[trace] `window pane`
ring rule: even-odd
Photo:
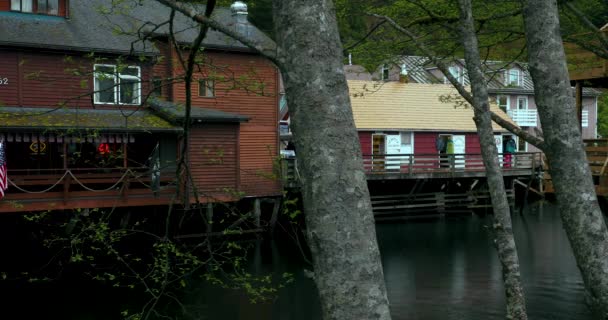
[[[37,11],[39,13],[47,13],[47,0],[38,0],[37,3],[38,4]]]
[[[24,12],[33,12],[33,0],[21,0],[21,11]]]
[[[115,72],[113,66],[95,66],[95,71],[97,72],[101,72],[105,73],[112,74]]]
[[[21,1],[19,0],[11,0],[11,10],[16,11],[21,11]]]
[[[114,94],[114,79],[107,77],[99,77],[95,79],[96,83],[96,88],[100,91],[96,94],[98,98],[96,102],[107,103],[115,103]]]
[[[214,81],[211,80],[207,80],[206,83],[206,96],[209,97],[214,97]]]
[[[47,12],[48,14],[53,15],[58,15],[59,13],[59,0],[47,0],[48,5]]]
[[[136,76],[136,78],[139,74],[139,69],[135,67],[127,67],[120,71],[120,72],[121,75],[125,75]]]
[[[205,80],[199,80],[198,83],[198,88],[199,96],[201,97],[205,97],[206,95],[206,87]]]
[[[158,96],[162,96],[162,79],[160,78],[154,78],[152,81],[152,92]]]
[[[137,104],[139,96],[138,87],[138,80],[122,79],[121,77],[120,90],[120,103],[129,104]]]

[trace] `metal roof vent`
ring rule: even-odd
[[[245,19],[245,21],[248,14],[248,8],[247,6],[244,2],[236,0],[230,7],[233,16],[236,16],[239,21],[239,23],[241,19]]]
[[[247,6],[244,2],[236,0],[230,7],[231,13],[235,20],[236,31],[247,36],[249,35],[248,21],[247,18],[248,14],[248,10]]]

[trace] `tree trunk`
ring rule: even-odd
[[[390,319],[389,309],[374,222],[358,137],[355,127],[342,62],[342,50],[332,0],[274,0],[274,18],[276,23],[277,59],[282,67],[299,167],[302,178],[302,191],[308,242],[312,252],[315,280],[320,296],[324,319]]]
[[[474,103],[477,107],[473,112],[481,147],[483,161],[487,177],[494,215],[493,227],[495,239],[495,243],[501,263],[505,288],[507,312],[507,319],[527,319],[523,287],[521,281],[518,256],[513,234],[511,217],[501,169],[498,160],[498,153],[495,145],[491,117],[489,111],[488,95],[486,82],[482,71],[477,39],[470,0],[459,0],[460,16],[460,26],[462,41],[464,48],[466,65],[472,90]]]
[[[548,159],[557,199],[565,229],[588,292],[589,301],[595,310],[600,312],[603,319],[608,319],[608,232],[598,204],[575,113],[574,101],[570,84],[560,30],[558,10],[556,0],[526,0],[524,10],[524,19],[529,59],[529,66],[535,89],[535,97],[546,144],[545,153]]]

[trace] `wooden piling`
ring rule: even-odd
[[[254,213],[255,225],[258,228],[262,227],[261,226],[261,205],[259,197],[254,200],[254,206],[253,211]]]

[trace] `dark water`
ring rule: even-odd
[[[377,224],[377,233],[382,256],[393,319],[504,319],[505,307],[500,265],[489,239],[487,229],[489,217],[467,216],[465,217]],[[552,205],[536,203],[522,216],[514,215],[514,229],[520,256],[521,266],[530,319],[593,319],[585,306],[582,282],[556,209]],[[250,256],[251,272],[257,274],[292,272],[296,281],[281,290],[274,302],[254,304],[240,291],[219,289],[202,282],[194,282],[179,297],[194,319],[226,319],[245,320],[262,319],[303,320],[320,319],[320,308],[313,281],[304,276],[303,268],[307,268],[293,242],[282,238],[275,240],[260,240]],[[70,286],[38,288],[33,294],[31,290],[15,293],[10,301],[27,300],[29,307],[25,311],[38,310],[47,318],[78,319],[121,319],[119,312],[137,305],[138,296],[107,293],[107,289],[75,284]]]
[[[393,319],[504,319],[505,310],[501,268],[487,231],[489,217],[468,216],[464,217],[377,224],[377,231]],[[583,284],[557,211],[553,205],[536,203],[527,210],[523,216],[514,215],[514,229],[522,265],[521,269],[530,319],[593,319],[584,303]],[[272,242],[267,241],[254,253],[252,262],[259,272],[293,272],[296,276],[295,283],[281,291],[279,296],[273,304],[250,305],[245,298],[235,292],[224,293],[220,295],[208,288],[194,292],[187,298],[190,305],[205,304],[210,319],[282,319],[289,320],[320,319],[320,308],[313,282],[302,273],[304,265],[296,249],[282,241]]]

